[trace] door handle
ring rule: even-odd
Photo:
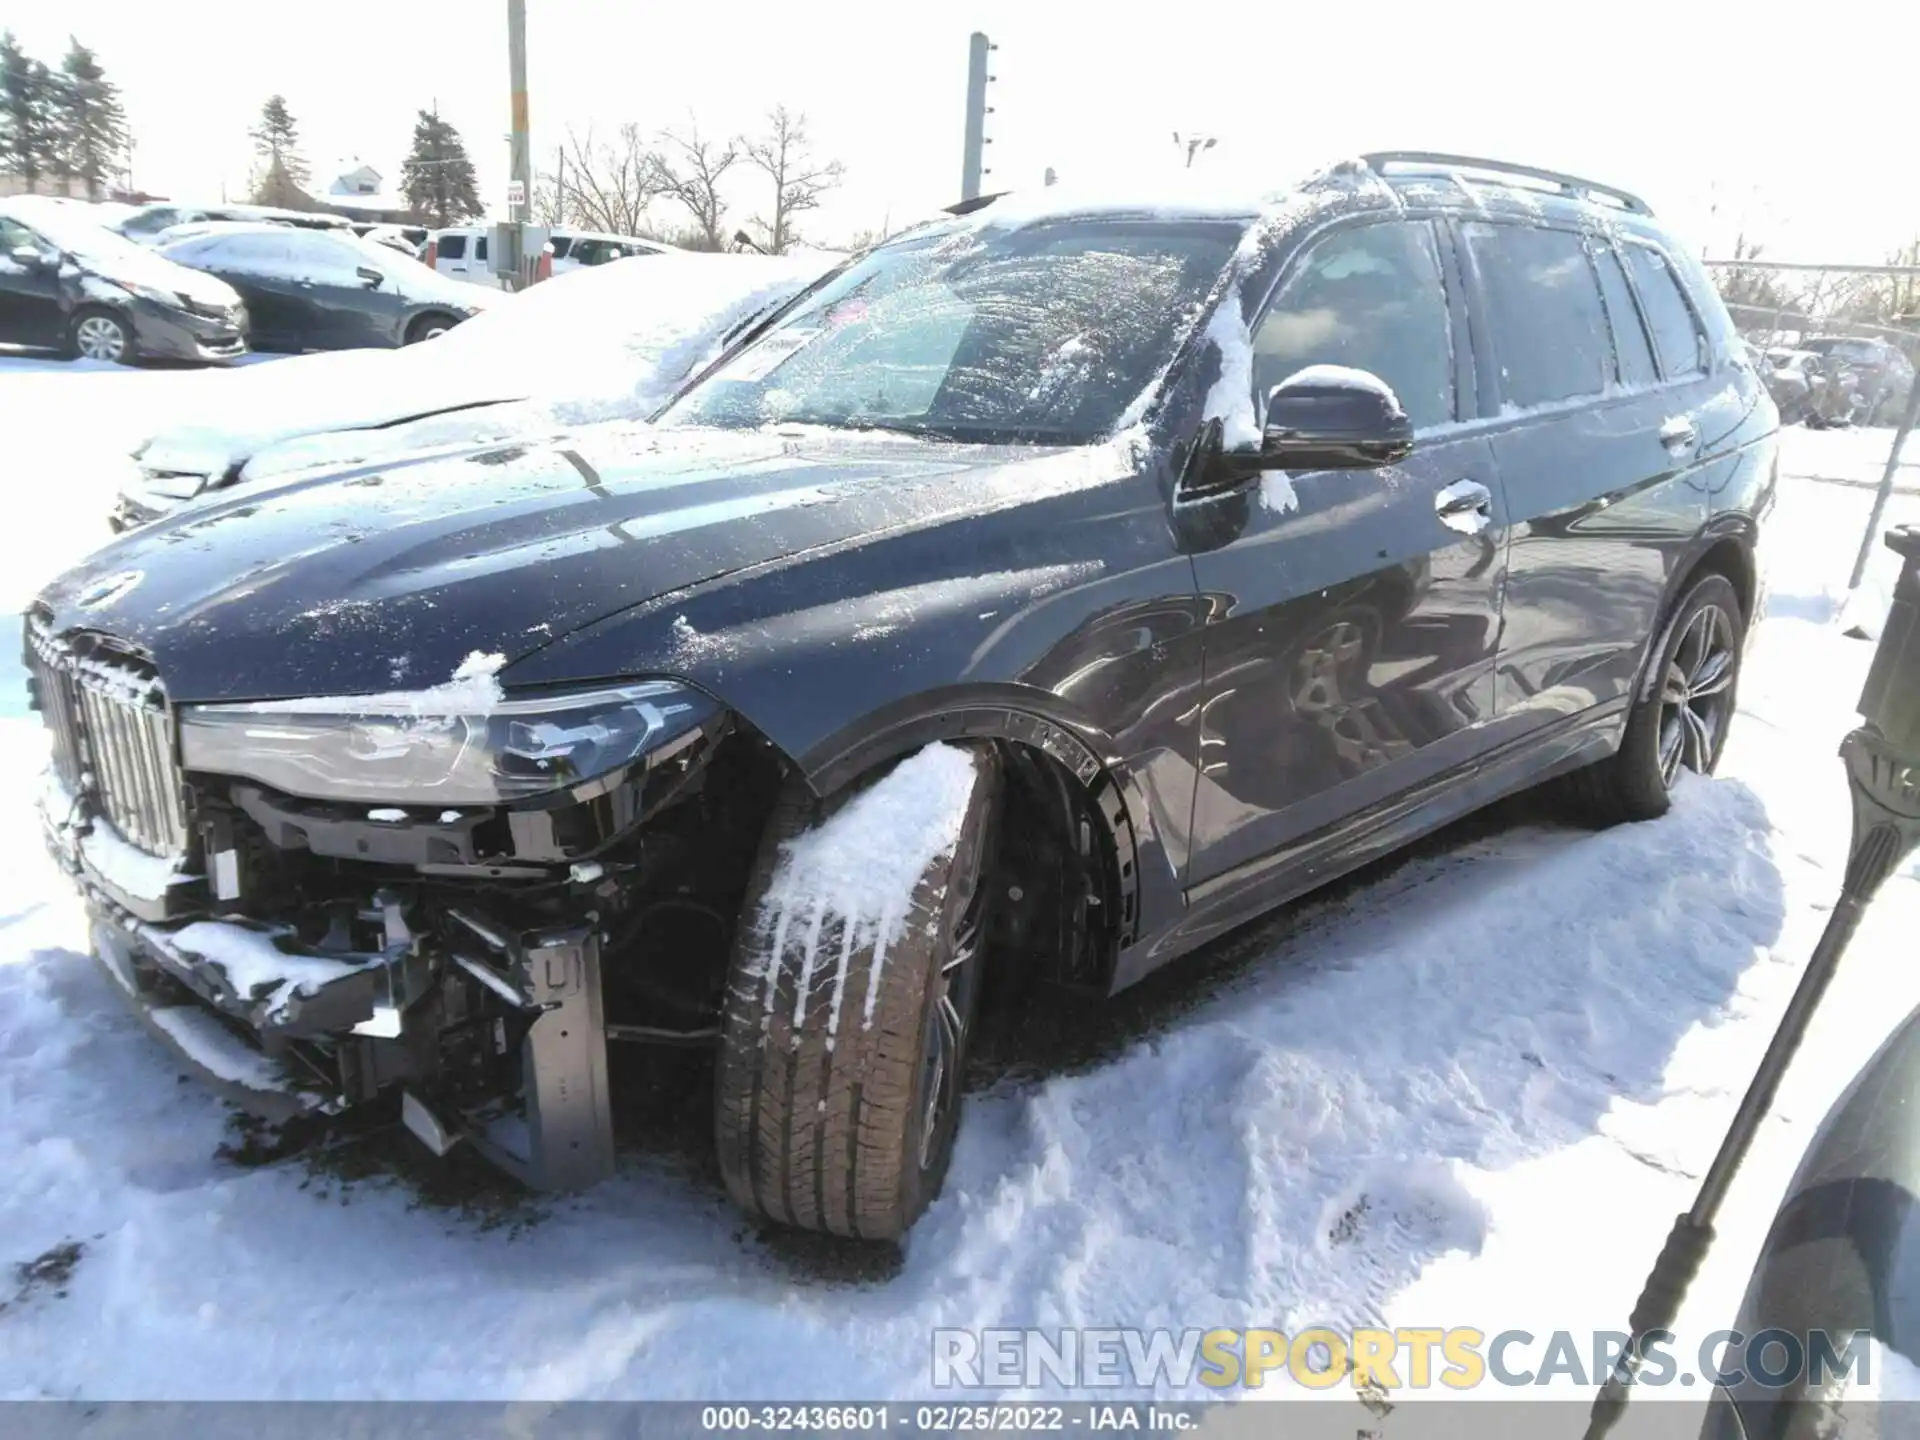
[[[1460,480],[1447,485],[1436,493],[1434,503],[1436,513],[1443,524],[1464,534],[1477,534],[1491,523],[1491,492],[1486,486],[1471,480]]]
[[[1698,442],[1698,433],[1691,419],[1685,416],[1668,418],[1660,427],[1659,438],[1662,444],[1671,451],[1692,448]]]

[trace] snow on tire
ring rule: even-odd
[[[768,824],[747,890],[729,972],[716,1086],[715,1140],[726,1187],[739,1205],[779,1223],[851,1238],[894,1239],[903,1235],[941,1187],[957,1125],[966,1043],[979,990],[987,895],[984,880],[1001,783],[999,754],[991,747],[936,744],[904,759],[868,785],[822,805],[796,780],[783,794]]]

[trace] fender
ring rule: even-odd
[[[1633,694],[1636,705],[1652,697],[1659,676],[1655,675],[1654,657],[1664,654],[1671,639],[1680,600],[1701,577],[1701,563],[1718,545],[1730,541],[1737,545],[1747,574],[1730,578],[1750,610],[1756,598],[1754,550],[1759,530],[1753,518],[1741,511],[1725,511],[1713,516],[1682,553],[1668,580],[1659,611],[1664,620],[1643,651],[1640,661],[1640,679]]]
[[[1093,734],[1085,722],[1069,718],[1050,694],[1012,687],[992,687],[969,691],[940,690],[924,693],[865,718],[825,741],[796,763],[815,793],[829,795],[862,775],[931,743],[961,739],[993,739],[1026,746],[1051,757],[1085,789],[1104,831],[1105,852],[1114,857],[1111,887],[1118,906],[1117,950],[1133,944],[1140,930],[1143,885],[1155,915],[1176,913],[1182,903],[1178,876],[1151,826],[1151,805],[1125,772],[1102,760],[1112,742]]]
[[[1157,473],[1118,446],[1040,456],[986,478],[1032,497],[1021,507],[955,511],[839,547],[723,574],[592,623],[515,662],[502,677],[509,685],[569,685],[618,674],[675,677],[712,695],[773,746],[817,793],[826,794],[915,747],[946,736],[969,735],[1030,745],[1054,759],[1084,789],[1109,832],[1116,896],[1135,895],[1124,933],[1131,935],[1178,919],[1191,822],[1208,601],[1195,592],[1192,562],[1176,545]],[[950,489],[982,482],[962,471],[940,480]]]

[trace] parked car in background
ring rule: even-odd
[[[1894,423],[1899,419],[1915,382],[1915,366],[1899,347],[1884,339],[1847,336],[1815,336],[1804,338],[1799,348],[1839,361],[1853,374],[1859,398],[1855,419],[1862,424]]]
[[[167,202],[150,204],[125,217],[112,227],[129,239],[142,244],[157,244],[164,231],[179,225],[207,222],[274,223],[298,228],[328,231],[350,231],[351,223],[343,216],[248,204],[186,205]]]
[[[1775,347],[1765,352],[1757,367],[1785,425],[1798,423],[1810,415],[1814,391],[1826,383],[1821,368],[1821,357],[1811,352]]]
[[[554,276],[614,260],[681,253],[675,247],[643,239],[557,227],[550,232],[551,272]],[[441,273],[471,283],[499,287],[502,281],[491,269],[489,250],[492,232],[489,226],[462,226],[438,230],[430,236],[422,259]]]
[[[248,353],[249,316],[238,292],[218,279],[166,259],[89,220],[81,208],[39,197],[23,196],[0,201],[0,343],[49,348],[91,359],[118,362],[155,358],[211,362],[230,361]]]
[[[292,352],[398,346],[436,338],[479,311],[489,298],[448,281],[412,258],[347,233],[321,233],[271,225],[214,225],[159,250],[168,260],[219,276],[243,296],[252,318],[252,343],[256,349]]]
[[[1777,482],[1777,416],[1704,269],[1634,197],[1594,182],[1461,157],[1373,155],[1263,199],[1006,197],[875,246],[736,339],[639,432],[513,442],[219,499],[112,543],[46,588],[27,616],[28,663],[56,758],[43,801],[51,850],[89,898],[99,960],[139,1011],[196,1006],[204,1023],[152,1026],[237,1103],[288,1115],[386,1099],[435,1154],[463,1143],[539,1188],[580,1188],[614,1172],[609,1040],[712,1046],[717,1169],[738,1205],[774,1223],[874,1241],[900,1237],[942,1187],[958,1126],[981,993],[1043,982],[1101,996],[1497,797],[1554,778],[1598,821],[1653,820],[1721,756],[1760,594],[1754,547]],[[660,259],[561,277],[522,296],[681,265]],[[136,757],[130,778],[84,763],[102,748]]]
[[[423,226],[385,224],[357,225],[353,227],[355,233],[362,238],[399,249],[417,259],[422,256],[430,230]]]
[[[267,486],[319,467],[361,465],[518,436],[544,436],[571,425],[638,420],[650,415],[692,371],[730,338],[748,329],[833,265],[834,256],[777,257],[681,255],[655,266],[603,267],[563,277],[500,302],[430,346],[322,354],[247,369],[227,382],[217,422],[182,418],[140,444],[127,464],[110,522],[116,530],[143,524],[185,503],[214,498],[232,486]]]

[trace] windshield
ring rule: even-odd
[[[1165,364],[1230,257],[1244,227],[1235,222],[1075,221],[936,233],[882,247],[848,269],[671,406],[660,423],[744,428],[774,422],[891,430],[987,443],[1088,443],[1108,433]]]

